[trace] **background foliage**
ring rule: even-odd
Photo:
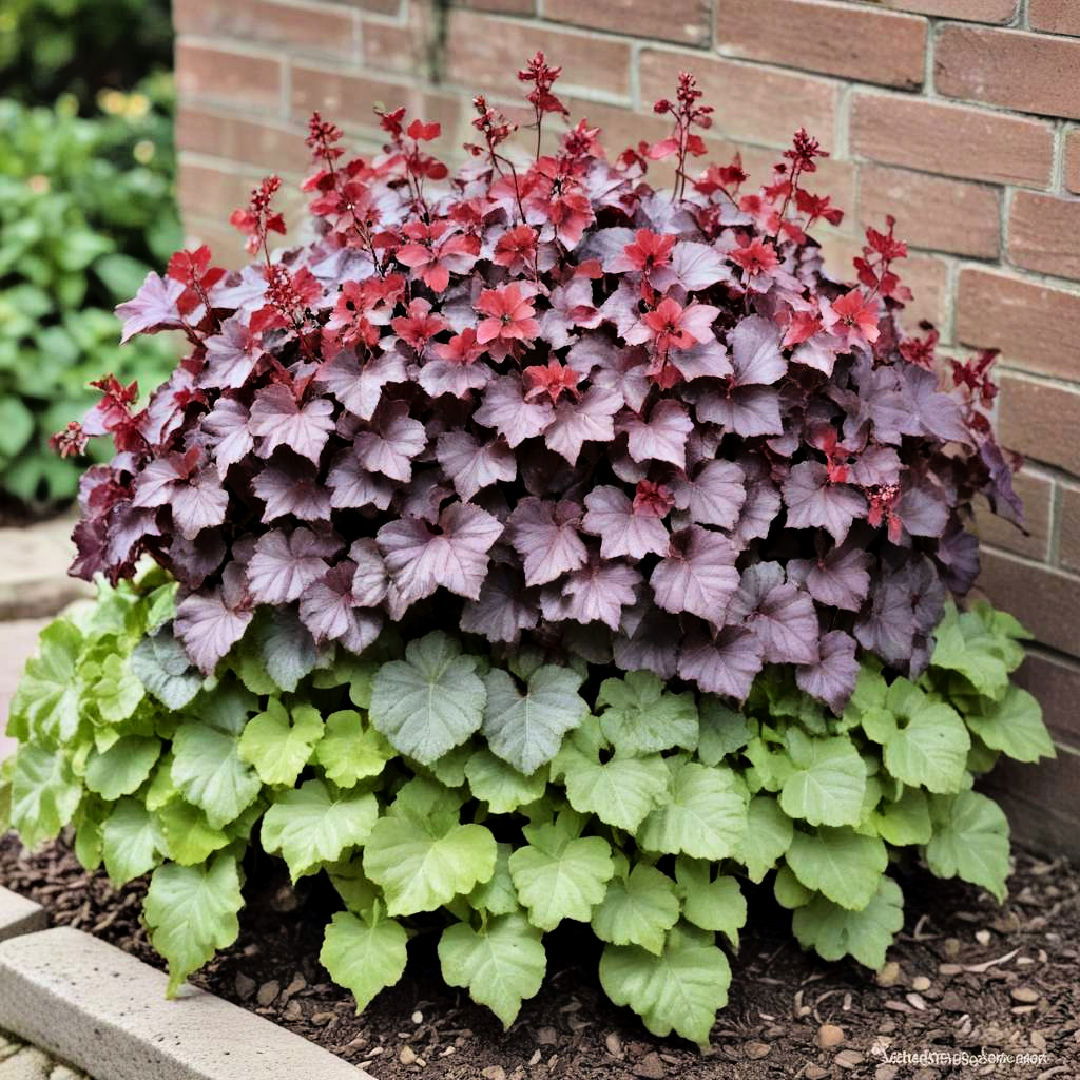
[[[175,354],[159,341],[117,353],[118,327],[111,309],[133,290],[151,267],[162,265],[182,238],[173,198],[171,38],[167,5],[153,0],[126,0],[108,4],[63,0],[13,0],[0,15],[0,293],[0,486],[23,502],[67,500],[75,494],[80,465],[57,459],[47,448],[47,437],[93,401],[90,382],[115,369],[148,390],[166,375]]]

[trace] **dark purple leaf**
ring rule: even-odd
[[[702,378],[727,378],[733,374],[734,369],[725,346],[716,339],[702,344],[698,344],[688,349],[673,352],[670,357],[670,361],[687,382]]]
[[[361,465],[352,448],[340,452],[325,482],[331,490],[330,502],[332,507],[341,509],[373,507],[384,511],[389,507],[394,491],[394,483],[383,476],[370,472]]]
[[[223,524],[226,519],[229,501],[229,494],[221,485],[219,478],[205,469],[173,487],[170,504],[174,524],[182,536],[189,539],[194,538],[201,530]]]
[[[263,439],[259,449],[260,456],[268,458],[278,446],[285,446],[317,465],[329,434],[333,430],[332,403],[326,399],[315,398],[302,405],[298,403],[291,389],[281,384],[273,384],[258,391],[252,404],[249,425],[250,433]]]
[[[381,613],[358,607],[351,589],[356,565],[346,559],[332,567],[323,578],[309,586],[300,600],[299,617],[310,632],[316,644],[329,640],[340,640],[350,652],[359,654],[372,644],[382,629],[383,621]]]
[[[583,443],[587,441],[610,442],[614,437],[613,415],[624,405],[621,395],[607,388],[595,386],[585,392],[579,401],[562,401],[555,407],[555,417],[544,433],[546,445],[559,454],[572,465],[576,463]]]
[[[316,381],[317,385],[324,387],[350,412],[364,420],[370,420],[382,400],[384,386],[389,384],[408,382],[408,376],[402,357],[394,350],[383,351],[361,363],[355,354],[347,351],[340,353],[320,368]]]
[[[210,590],[185,597],[177,606],[174,628],[177,636],[182,642],[196,667],[205,675],[209,675],[218,663],[243,636],[252,619],[251,608],[230,606],[221,586]]]
[[[163,279],[152,270],[139,288],[134,298],[117,306],[115,312],[122,321],[121,345],[140,333],[154,333],[161,330],[182,328],[183,322],[177,307],[177,301],[184,289],[181,283],[171,278]]]
[[[331,507],[329,491],[325,485],[319,482],[316,470],[308,461],[286,458],[277,458],[253,478],[252,487],[256,495],[266,503],[263,521],[269,522],[285,516],[291,515],[303,521],[329,520]]]
[[[355,567],[350,589],[356,604],[362,607],[375,607],[382,603],[387,591],[389,580],[384,560],[374,539],[366,538],[354,542],[349,551],[349,559]]]
[[[212,451],[219,478],[224,480],[230,466],[240,461],[252,451],[254,441],[249,428],[249,410],[240,402],[230,398],[220,397],[212,410],[202,420],[201,431],[211,436],[206,444]]]
[[[761,316],[753,315],[739,321],[731,333],[730,341],[734,373],[732,380],[734,385],[742,387],[753,385],[767,386],[776,382],[787,373],[787,363],[780,350],[780,332],[777,326]]]
[[[842,712],[854,688],[860,665],[855,658],[856,641],[842,631],[833,631],[824,635],[820,641],[820,658],[815,664],[796,667],[796,684],[802,691],[825,702],[837,716]]]
[[[582,521],[582,531],[600,538],[601,544],[600,553],[603,558],[610,559],[626,556],[636,560],[651,554],[667,553],[670,537],[669,532],[660,519],[647,512],[637,512],[631,499],[618,488],[602,484],[584,498],[587,511]]]
[[[970,444],[971,433],[964,419],[962,405],[956,397],[939,389],[937,376],[932,372],[915,365],[907,364],[900,369],[903,373],[902,387],[906,422],[902,428],[905,434],[935,437],[942,440]]]
[[[869,611],[855,623],[854,635],[863,648],[879,656],[889,664],[905,665],[911,653],[915,628],[911,594],[909,587],[896,581],[885,580],[874,586],[871,592],[871,602]]]
[[[992,510],[1022,528],[1024,524],[1023,506],[1013,487],[1013,468],[1006,459],[999,444],[991,435],[982,440],[979,447],[980,457],[988,472],[988,479],[983,491],[989,502]]]
[[[602,622],[613,630],[618,630],[623,608],[635,601],[635,589],[641,580],[640,573],[624,562],[602,562],[594,558],[587,565],[571,574],[560,592],[549,586],[541,595],[541,607],[544,618],[554,621],[570,619],[583,623]]]
[[[730,264],[715,248],[707,244],[685,241],[679,241],[672,250],[670,265],[654,270],[651,276],[651,283],[658,289],[665,291],[676,285],[688,291],[694,291],[704,289],[719,282],[729,282],[733,280]]]
[[[464,605],[460,624],[462,631],[479,634],[493,642],[517,643],[522,632],[536,627],[539,617],[538,606],[528,595],[520,572],[510,565],[493,565],[484,581],[478,599],[469,601]]]
[[[462,499],[469,500],[480,490],[500,481],[509,482],[515,480],[517,473],[517,465],[514,453],[500,437],[482,444],[466,431],[458,429],[442,433],[438,438],[436,454],[440,463]]]
[[[887,446],[871,445],[858,455],[849,467],[849,478],[851,482],[863,487],[882,486],[890,486],[898,483],[900,478],[901,464],[900,458],[895,449]]]
[[[728,537],[696,525],[692,525],[672,536],[669,549],[653,570],[650,580],[656,605],[663,610],[675,614],[689,612],[711,623],[718,629],[723,626],[728,603],[739,584],[739,575],[734,566],[737,552]]]
[[[630,456],[637,462],[653,460],[671,463],[679,468],[684,468],[686,441],[694,425],[685,407],[674,400],[666,399],[660,401],[652,408],[647,421],[634,414],[619,422],[619,430],[627,433]]]
[[[907,533],[912,536],[939,537],[944,533],[948,520],[949,512],[944,493],[927,478],[913,479],[910,474],[901,488],[901,494],[892,513],[901,520]]]
[[[305,527],[298,527],[290,532],[275,530],[259,538],[255,545],[254,553],[247,567],[247,577],[253,598],[259,603],[282,604],[298,599],[310,584],[324,575],[327,568],[326,559],[334,553],[337,545]]]
[[[492,428],[502,435],[511,448],[517,447],[523,441],[540,435],[555,418],[555,410],[548,402],[525,402],[520,377],[516,375],[504,375],[489,383],[483,394],[483,401],[473,414],[477,423]]]
[[[358,462],[367,469],[398,481],[409,481],[412,460],[419,455],[426,445],[426,436],[424,425],[408,416],[408,406],[403,402],[393,402],[380,409],[369,431],[360,432],[355,438],[353,450]]]
[[[586,562],[587,552],[578,532],[581,521],[581,507],[571,502],[554,503],[527,497],[519,503],[508,520],[507,538],[522,558],[525,583],[530,586],[545,584],[570,571],[578,569]]]
[[[681,678],[695,683],[702,692],[726,695],[742,701],[749,695],[754,679],[763,666],[763,648],[760,640],[744,628],[729,626],[722,631],[715,640],[702,633],[687,638],[680,651],[678,673]]]
[[[837,544],[843,544],[854,518],[866,516],[867,504],[865,497],[856,489],[846,484],[829,483],[827,466],[818,462],[809,461],[794,465],[782,489],[787,509],[787,521],[790,528],[825,528]]]
[[[627,625],[624,610],[623,632],[615,637],[613,643],[614,659],[621,671],[648,670],[665,680],[673,679],[677,670],[678,645],[681,635],[678,621],[650,606],[642,617],[634,621],[632,626]]]
[[[860,610],[869,590],[869,557],[863,548],[849,544],[832,550],[823,557],[816,560],[793,560],[788,563],[788,575],[790,579],[804,586],[817,602],[833,606],[843,610],[856,612]]]
[[[436,398],[444,394],[450,394],[458,398],[466,398],[470,391],[483,389],[493,378],[491,370],[486,366],[479,363],[465,364],[439,359],[432,359],[424,363],[419,372],[419,383],[431,397]]]
[[[740,585],[729,604],[728,621],[734,624],[747,626],[761,643],[766,661],[777,663],[814,663],[818,658],[817,646],[819,627],[813,603],[809,595],[799,590],[793,582],[786,581],[783,567],[774,561],[753,564],[743,572]]]
[[[698,421],[717,424],[743,438],[783,434],[783,428],[779,408],[779,396],[774,388],[763,386],[734,387],[729,391],[709,391],[701,396],[696,407]]]
[[[207,366],[198,379],[199,386],[220,389],[234,389],[244,386],[249,379],[264,351],[260,338],[252,333],[246,322],[235,316],[222,323],[221,332],[206,339]]]
[[[743,470],[734,462],[715,460],[706,462],[694,471],[693,478],[676,480],[671,486],[677,508],[688,511],[689,519],[695,523],[730,528],[738,521],[741,510],[747,498],[747,487]]]

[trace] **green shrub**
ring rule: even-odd
[[[40,845],[72,822],[82,865],[104,867],[117,885],[152,872],[143,912],[155,946],[169,961],[173,987],[236,938],[246,853],[256,845],[283,858],[293,879],[325,873],[343,902],[327,929],[321,961],[362,1007],[402,976],[415,915],[439,910],[446,920],[438,950],[444,976],[509,1024],[545,975],[544,935],[566,919],[589,923],[604,946],[598,976],[609,997],[638,1011],[650,1031],[706,1042],[731,980],[726,948],[735,948],[747,914],[743,888],[767,880],[792,917],[796,940],[832,961],[846,955],[876,969],[903,920],[901,887],[887,871],[893,855],[910,848],[940,877],[961,877],[1003,898],[1008,864],[1007,822],[999,807],[971,785],[1002,753],[1025,762],[1054,753],[1035,700],[1008,678],[1022,660],[1024,631],[1013,618],[981,604],[962,614],[951,606],[938,629],[930,667],[917,681],[883,677],[875,660],[864,661],[851,702],[839,717],[798,689],[784,668],[765,668],[740,712],[713,695],[665,687],[655,675],[587,664],[557,666],[527,648],[500,659],[482,639],[434,632],[405,644],[388,631],[360,659],[340,649],[319,655],[292,612],[262,608],[242,639],[209,679],[196,672],[170,630],[175,587],[156,569],[46,627],[14,700],[8,729],[22,745],[2,769],[10,819],[28,846]]]
[[[54,109],[28,108],[9,100],[0,103],[0,487],[25,502],[66,500],[75,495],[81,464],[57,458],[48,448],[48,437],[96,399],[88,384],[108,370],[149,390],[166,376],[176,358],[169,344],[144,337],[131,348],[118,351],[118,323],[111,309],[135,288],[151,266],[163,264],[181,237],[172,191],[173,161],[170,127],[170,84],[167,78],[149,81],[139,93],[102,95],[107,110],[92,119],[76,117],[74,100],[65,97]]]

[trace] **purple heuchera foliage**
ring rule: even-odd
[[[261,258],[240,273],[212,269],[208,249],[177,253],[164,280],[152,273],[134,300],[120,307],[125,336],[174,328],[186,334],[191,352],[139,412],[131,389],[105,379],[102,403],[59,438],[63,448],[81,445],[83,434],[113,433],[118,456],[84,474],[75,574],[123,578],[147,552],[181,582],[175,630],[199,668],[208,673],[246,631],[259,604],[291,608],[318,644],[335,641],[360,652],[392,621],[462,630],[508,648],[527,640],[743,699],[764,664],[793,665],[798,686],[839,710],[852,688],[862,649],[900,670],[920,670],[947,591],[965,592],[977,571],[977,549],[965,530],[977,492],[1014,511],[1009,465],[990,431],[988,362],[956,363],[948,391],[931,368],[933,339],[904,338],[895,319],[907,295],[891,264],[905,252],[891,232],[870,231],[854,287],[830,281],[808,227],[840,213],[802,185],[822,152],[801,132],[766,188],[743,194],[741,164],[711,168],[676,197],[652,191],[643,178],[649,158],[696,151],[681,135],[609,161],[584,123],[564,136],[557,152],[514,170],[498,148],[512,126],[478,99],[476,160],[453,177],[423,146],[438,128],[385,113],[386,152],[343,163],[337,128],[312,118],[314,242],[270,256],[266,235],[284,227],[270,209],[273,177],[234,218]]]

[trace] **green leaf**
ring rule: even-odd
[[[987,796],[970,790],[955,795],[933,797],[931,804],[933,834],[925,849],[925,858],[930,871],[941,878],[957,877],[988,889],[1001,903],[1006,896],[1005,881],[1008,874],[1008,822],[999,806]]]
[[[485,699],[484,684],[476,673],[477,658],[461,655],[460,643],[440,632],[434,632],[407,645],[405,661],[391,661],[383,665],[374,678],[370,712],[371,722],[399,751],[427,765],[462,743],[481,726]]]
[[[517,894],[509,868],[509,857],[513,850],[510,844],[500,842],[497,846],[497,857],[494,873],[488,881],[478,885],[468,894],[467,902],[473,909],[495,915],[508,914],[518,910],[520,906]]]
[[[693,750],[698,744],[698,712],[692,692],[664,693],[664,684],[654,673],[636,670],[619,679],[607,679],[601,684],[597,697],[597,704],[607,706],[600,718],[603,735],[619,752],[629,754],[649,754],[676,747]]]
[[[336,912],[326,930],[320,960],[334,982],[348,989],[355,997],[357,1014],[361,1012],[382,989],[396,984],[403,975],[407,959],[407,932],[393,919],[375,917],[369,922],[349,912]]]
[[[735,857],[746,866],[750,881],[760,883],[779,858],[787,852],[793,836],[793,823],[780,807],[775,797],[769,794],[759,793],[751,799],[748,808],[748,819],[746,832],[735,853]]]
[[[603,941],[618,945],[637,945],[659,956],[667,933],[678,922],[680,907],[674,883],[668,876],[651,866],[639,864],[626,876],[616,876],[609,882],[602,901],[592,913],[592,926],[597,936]]]
[[[634,833],[649,813],[666,799],[671,775],[664,759],[657,754],[644,757],[614,757],[602,764],[595,756],[581,753],[560,754],[567,798],[574,809],[582,813],[594,813],[603,823]]]
[[[346,710],[332,713],[325,720],[325,735],[315,744],[314,759],[323,769],[328,779],[341,788],[352,787],[362,779],[381,775],[387,761],[394,757],[394,752],[382,735],[366,727],[359,712]]]
[[[786,733],[788,751],[795,768],[783,783],[779,805],[789,817],[805,819],[811,825],[822,824],[836,826],[857,824],[861,820],[863,799],[866,787],[866,768],[861,756],[848,737],[810,738],[795,727]]]
[[[748,744],[752,726],[745,715],[726,706],[720,698],[714,695],[706,694],[701,697],[699,708],[700,718],[696,757],[701,764],[712,767],[719,764],[723,758],[745,748]]]
[[[102,825],[102,857],[111,881],[115,886],[121,886],[154,868],[159,862],[158,853],[166,853],[166,841],[154,818],[137,798],[125,797],[119,801]]]
[[[323,780],[310,779],[300,787],[279,793],[262,821],[262,842],[268,852],[281,852],[294,881],[321,868],[323,864],[338,861],[350,849],[364,844],[371,834],[379,812],[378,802],[373,794],[360,792],[333,792]]]
[[[947,793],[959,790],[965,779],[967,754],[970,747],[970,737],[959,714],[947,704],[935,700],[906,679],[898,678],[889,688],[887,701],[888,712],[880,712],[864,720],[864,729],[869,737],[884,746],[883,759],[887,772],[909,786],[925,788],[932,792]]]
[[[478,750],[470,756],[465,768],[471,794],[487,804],[490,811],[496,814],[511,813],[519,807],[535,801],[543,795],[546,788],[546,770],[541,769],[531,776],[523,775],[505,761],[487,750]]]
[[[1035,762],[1041,757],[1055,757],[1054,746],[1042,718],[1042,710],[1037,700],[1028,692],[1011,684],[997,703],[985,703],[978,712],[969,713],[966,718],[968,727],[977,734],[988,747],[1022,762]]]
[[[651,812],[641,825],[638,838],[639,845],[645,850],[663,853],[680,854],[717,861],[733,854],[740,844],[747,827],[747,801],[736,787],[734,773],[725,767],[710,768],[692,763],[683,763],[674,769],[670,783],[670,801]]]
[[[1006,690],[1009,674],[1018,664],[1023,655],[1022,650],[1009,635],[989,626],[979,614],[974,612],[957,613],[954,607],[950,608],[934,633],[936,641],[930,662],[931,667],[954,671],[964,676],[978,692],[993,699],[999,698]]]
[[[202,811],[181,799],[175,798],[157,811],[157,821],[165,837],[169,857],[175,862],[185,866],[192,866],[203,862],[214,852],[226,847],[230,842],[230,837],[223,831],[211,827]]]
[[[601,983],[608,996],[615,1004],[630,1007],[641,1017],[649,1031],[657,1037],[665,1037],[674,1032],[702,1046],[707,1045],[717,1011],[727,1004],[730,969],[726,955],[712,941],[711,935],[691,927],[680,927],[672,930],[660,955],[656,956],[639,947],[606,945],[600,962],[599,973]]]
[[[160,741],[156,738],[132,735],[119,738],[109,749],[102,753],[92,752],[87,764],[84,777],[87,788],[111,802],[125,795],[133,794],[148,778],[160,754]]]
[[[12,396],[0,399],[0,455],[9,458],[15,457],[31,438],[35,429],[34,417],[19,398]]]
[[[437,818],[389,814],[379,819],[368,838],[363,855],[364,870],[370,879],[382,887],[386,896],[388,913],[392,915],[406,915],[435,909],[449,903],[455,896],[470,892],[477,884],[489,881],[495,870],[497,851],[496,841],[489,830],[477,824],[447,824]]]
[[[809,903],[817,893],[801,884],[787,864],[783,864],[777,870],[773,880],[773,887],[774,897],[780,906],[790,910],[799,908]]]
[[[81,790],[65,755],[51,752],[32,744],[21,746],[15,756],[11,794],[11,821],[25,846],[32,849],[53,838],[70,822],[80,802]]]
[[[443,977],[448,985],[468,988],[471,999],[491,1009],[507,1029],[517,1017],[523,1000],[535,996],[542,984],[546,966],[546,957],[540,933],[519,914],[508,914],[492,919],[482,930],[475,930],[462,921],[444,929],[438,948]]]
[[[931,823],[926,793],[917,788],[906,788],[900,800],[893,802],[887,802],[872,814],[869,822],[887,843],[897,847],[926,844],[931,837]]]
[[[238,750],[241,759],[254,767],[263,783],[274,786],[293,785],[310,758],[313,747],[323,735],[323,721],[317,710],[305,705],[294,706],[290,713],[278,698],[271,697],[267,704],[267,709],[250,720],[239,739]]]
[[[679,895],[682,899],[682,914],[687,921],[704,930],[724,933],[734,947],[738,946],[739,930],[746,924],[747,906],[735,876],[722,875],[712,878],[712,867],[709,863],[681,856],[676,860],[675,869]]]
[[[525,832],[530,844],[510,854],[509,869],[520,901],[528,910],[530,923],[542,930],[553,930],[564,918],[588,923],[594,907],[604,898],[606,884],[615,872],[607,840],[600,837],[573,838],[560,823],[526,827]]]
[[[101,673],[92,690],[92,698],[102,718],[109,723],[118,724],[130,718],[145,695],[143,684],[130,670],[127,657],[109,655],[101,663]]]
[[[173,782],[187,800],[205,812],[212,828],[222,828],[238,817],[259,795],[263,785],[257,774],[239,758],[237,738],[197,721],[187,721],[177,729],[173,743],[174,758],[171,773]]]
[[[869,968],[877,970],[884,965],[888,948],[903,925],[903,897],[900,887],[891,878],[882,877],[870,902],[862,910],[852,911],[831,902],[823,896],[818,896],[794,912],[792,923],[796,938],[804,948],[813,948],[826,961],[836,961],[847,955]]]
[[[880,839],[859,834],[848,828],[833,828],[821,826],[812,832],[796,831],[786,857],[787,862],[794,874],[805,887],[822,892],[834,902],[850,910],[861,910],[869,903],[874,894],[888,861],[885,845]]]
[[[491,750],[512,765],[522,774],[530,775],[552,759],[558,751],[565,733],[578,725],[589,708],[578,692],[583,677],[571,669],[545,664],[529,676],[525,693],[520,692],[514,679],[505,671],[493,669],[485,675],[486,701],[483,714],[483,731]]]
[[[186,867],[168,863],[154,871],[143,909],[153,947],[168,961],[170,974],[168,994],[171,998],[188,975],[211,959],[216,950],[228,947],[236,938],[238,931],[237,913],[243,904],[236,861],[228,853],[221,853],[205,866]]]
[[[245,635],[242,644],[250,644],[261,661],[272,684],[269,690],[255,691],[264,693],[295,692],[298,682],[311,673],[318,661],[318,654],[311,635],[294,611],[288,608],[273,608],[267,616],[257,619]]]
[[[156,633],[141,639],[132,653],[130,660],[131,671],[154,697],[168,708],[174,710],[182,709],[192,701],[202,686],[204,679],[193,667],[183,647],[169,629],[163,628]]]
[[[59,618],[50,623],[39,635],[39,654],[27,661],[24,673],[12,700],[9,733],[24,740],[29,736],[51,745],[73,738],[79,726],[79,682],[75,668],[83,645],[83,634],[69,619]],[[21,718],[25,728],[14,722]]]

